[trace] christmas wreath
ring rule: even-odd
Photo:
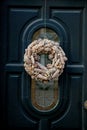
[[[51,40],[45,39],[37,39],[39,40],[35,40],[30,44],[28,46],[25,50],[24,59],[24,67],[26,72],[30,75],[32,79],[39,80],[43,82],[47,82],[51,80],[56,80],[60,76],[63,71],[65,64],[65,62],[67,59],[63,50],[60,46],[58,42],[55,42]],[[42,54],[47,54],[49,59],[51,62],[52,63],[48,63],[45,67],[44,65],[40,63],[40,55]]]

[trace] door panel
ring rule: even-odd
[[[84,110],[83,105],[84,101],[87,98],[86,93],[86,76],[87,78],[86,70],[86,66],[87,62],[86,57],[86,44],[87,39],[85,34],[87,26],[86,22],[87,18],[86,16],[87,12],[86,10],[87,6],[87,2],[84,0],[73,1],[65,0],[54,1],[48,0],[46,10],[47,11],[46,16],[46,25],[48,30],[52,30],[59,36],[60,45],[64,50],[68,59],[63,73],[60,77],[58,83],[55,85],[58,89],[58,104],[52,109],[48,111],[42,111],[38,110],[34,107],[34,103],[32,103],[32,93],[35,91],[32,91],[32,81],[30,76],[26,74],[23,64],[23,57],[25,49],[32,41],[34,38],[34,34],[45,27],[44,22],[44,0],[38,0],[38,2],[33,0],[25,2],[26,1],[9,0],[7,1],[3,0],[1,6],[1,13],[0,11],[1,23],[0,31],[1,37],[1,77],[0,75],[1,81],[1,96],[2,100],[1,104],[2,108],[2,126],[6,128],[8,127],[15,128],[29,128],[35,130],[51,129],[53,130],[62,129],[60,130],[71,129],[79,129],[86,130],[87,128],[86,122],[87,118],[86,110]],[[46,93],[48,92],[46,89]],[[34,81],[33,84],[34,86]]]
[[[56,21],[60,20],[59,21],[64,23],[62,24],[66,24],[65,25],[69,30],[69,39],[70,37],[68,52],[69,50],[69,57],[70,55],[69,60],[69,64],[82,64],[82,51],[84,51],[80,48],[82,48],[82,36],[81,38],[82,34],[82,26],[83,18],[82,20],[83,14],[83,9],[58,9],[60,10],[56,9],[51,9],[52,14],[52,18],[58,20]]]
[[[30,23],[32,23],[34,20],[39,18],[39,12],[42,12],[38,10],[40,9],[39,8],[35,9],[36,8],[32,9],[34,8],[30,9],[16,8],[10,8],[8,12],[9,16],[8,23],[9,23],[8,27],[9,25],[9,32],[8,36],[9,38],[9,42],[8,47],[9,45],[8,52],[8,58],[7,58],[9,63],[21,63],[23,62],[23,58],[24,50],[23,50],[24,48],[21,42],[20,41],[21,33],[23,26],[29,22]]]

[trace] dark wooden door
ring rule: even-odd
[[[86,51],[87,43],[87,4],[86,0],[47,0],[46,10],[45,10],[44,5],[44,0],[36,0],[38,1],[32,0],[2,0],[0,6],[0,57],[0,62],[1,60],[0,67],[0,75],[1,105],[0,103],[1,109],[1,113],[2,127],[9,128],[26,128],[36,130],[49,130],[47,129],[55,130],[76,129],[87,130],[87,111],[84,107],[84,103],[87,99],[87,82],[86,84],[87,76],[87,49]],[[25,49],[29,43],[31,43],[37,31],[45,27],[44,21],[46,24],[46,28],[48,28],[48,33],[50,29],[57,34],[61,46],[64,50],[68,59],[63,73],[60,77],[59,81],[59,85],[56,87],[59,87],[58,91],[59,95],[58,102],[54,108],[48,111],[42,111],[37,109],[33,106],[31,98],[32,96],[31,90],[32,82],[30,76],[26,74],[23,65],[23,57]],[[44,11],[47,11],[45,17],[44,15]],[[46,16],[46,21],[43,20]]]

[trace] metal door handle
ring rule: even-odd
[[[87,111],[87,100],[86,99],[84,103],[84,107]]]

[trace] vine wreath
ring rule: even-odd
[[[67,58],[62,48],[60,47],[58,42],[55,42],[51,40],[45,39],[37,39],[39,40],[35,40],[30,44],[28,46],[25,50],[24,59],[24,67],[26,72],[30,75],[32,79],[39,80],[43,82],[47,82],[51,80],[57,80],[58,78],[62,73],[65,65],[65,60],[66,62]],[[51,62],[52,63],[49,63],[45,66],[40,63],[40,55],[43,54],[48,54],[48,57]]]

